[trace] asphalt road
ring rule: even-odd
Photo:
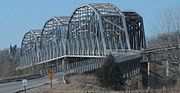
[[[13,82],[0,84],[0,93],[14,93],[24,89],[22,85],[22,81],[17,81],[19,82]],[[46,76],[34,79],[28,80],[27,81],[27,89],[37,87],[45,84],[50,83],[50,80],[48,76],[46,74]],[[71,73],[73,73],[76,71],[74,70],[81,71],[78,73],[82,73],[83,71],[83,69],[85,69],[84,71],[91,66],[92,67],[94,67],[94,64],[98,63],[96,62],[91,64],[85,65],[83,65],[79,67],[71,69],[72,70],[68,70],[70,74]],[[53,78],[53,82],[57,80],[59,79],[57,78],[61,78],[63,74],[63,72],[57,72],[59,73],[55,73],[55,77]],[[88,70],[90,70],[89,68]]]
[[[20,81],[18,82],[12,82],[8,83],[0,84],[0,93],[15,93],[16,92],[24,89],[22,85],[22,82]],[[27,88],[31,88],[36,87],[49,83],[50,81],[49,77],[47,75],[43,77],[30,80],[27,80]],[[58,72],[60,73],[55,73],[55,75],[53,79],[53,83],[54,82],[60,78],[62,77],[62,72]]]
[[[15,93],[24,89],[22,85],[22,81],[18,81],[20,82],[13,82],[0,84],[0,93]],[[27,89],[37,87],[45,84],[50,83],[50,80],[48,76],[47,75],[43,77],[30,80],[27,80]],[[55,75],[53,79],[53,83],[54,82],[57,80],[59,79],[57,78],[62,78],[63,72],[57,72],[59,73],[55,73]],[[88,65],[83,66],[82,64],[82,67],[81,67],[76,68],[82,70],[82,68],[89,68],[87,67],[94,64],[90,64],[87,66]],[[74,69],[71,69],[70,72],[74,72]]]

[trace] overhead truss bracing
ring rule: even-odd
[[[123,12],[126,17],[125,20],[126,18],[127,31],[128,29],[130,43],[131,45],[131,49],[139,50],[142,49],[146,48],[146,44],[145,35],[144,28],[143,19],[140,15],[135,12]]]
[[[40,44],[41,32],[41,30],[32,30],[30,31],[29,31],[24,35],[21,46],[21,63],[22,61],[21,65],[24,66],[30,65],[34,64],[38,62],[39,56],[38,54],[40,53],[40,47],[39,49]]]
[[[118,8],[111,4],[86,4],[88,5],[83,5],[77,8],[73,13],[69,21],[68,30],[67,40],[67,44],[68,50],[67,55],[95,55],[104,56],[110,51],[114,51],[120,49],[130,49],[128,34],[126,29],[125,18],[123,14]]]
[[[66,16],[54,17],[45,22],[45,24],[42,30],[34,31],[30,31],[26,33],[22,41],[21,52],[21,67],[31,66],[37,64],[45,62],[49,60],[60,58],[66,56],[71,56],[76,57],[74,56],[82,57],[86,56],[91,57],[105,56],[109,53],[126,49],[138,49],[140,48],[135,48],[130,45],[133,42],[129,42],[132,38],[130,33],[132,30],[127,29],[126,25],[127,26],[126,22],[129,22],[123,12],[122,12],[115,6],[111,4],[107,3],[95,3],[91,4],[87,4],[80,6],[76,8],[71,16]]]
[[[66,50],[65,43],[65,39],[68,28],[68,25],[69,17],[64,16],[62,17],[55,17],[47,21],[44,26],[41,34],[41,48],[40,46],[41,50],[41,59],[39,59],[39,62],[45,61],[51,59],[62,56],[66,55],[65,52],[66,54],[65,50],[66,52],[65,48]]]

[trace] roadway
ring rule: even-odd
[[[24,89],[22,85],[22,82],[20,81],[16,82],[13,82],[0,84],[0,93],[15,93]],[[30,80],[27,80],[27,89],[28,89],[40,86],[46,84],[48,84],[50,82],[49,78],[46,74],[46,76],[43,76],[43,77]],[[54,82],[58,80],[58,78],[62,77],[62,72],[58,72],[60,73],[56,73],[54,78],[53,81]]]
[[[13,82],[0,84],[0,93],[15,93],[24,89],[22,85],[22,81],[17,81],[19,82]],[[93,63],[89,64],[84,64],[83,66],[83,64],[75,69],[75,68],[71,68],[71,70],[68,70],[70,75],[70,73],[74,73],[76,69],[78,72],[75,72],[78,73],[82,73],[86,70],[82,70],[85,69],[88,71],[91,70],[98,68],[100,68],[96,65],[98,64],[102,64],[102,62],[100,62],[97,60],[92,60],[91,58],[91,61],[95,61]],[[50,83],[49,77],[46,75],[44,76],[39,78],[33,79],[27,81],[27,89],[33,88],[46,84]],[[55,73],[55,77],[53,78],[53,82],[57,81],[59,77],[60,79],[63,75],[63,72],[61,71],[62,72]],[[95,68],[88,69],[88,70],[86,69],[89,68],[89,67],[93,67]],[[82,63],[85,63],[83,60]],[[80,61],[79,65],[81,63]],[[98,62],[100,63],[97,63]]]
[[[103,63],[105,61],[99,60],[89,59],[91,60],[86,60],[79,63],[83,63],[84,64],[80,64],[78,67],[77,65],[79,64],[75,64],[74,65],[76,65],[76,68],[69,68],[71,69],[67,72],[72,73],[81,73],[92,70],[99,68]],[[12,93],[23,90],[22,82],[20,81],[18,82],[12,82],[8,83],[0,84],[0,93]],[[46,84],[50,82],[49,78],[46,74],[46,76],[39,78],[33,79],[26,81],[28,82],[27,85],[27,89],[36,87]],[[56,73],[54,78],[53,81],[54,83],[57,79],[58,81],[58,78],[61,78],[63,74],[63,72],[59,72],[57,73]],[[128,58],[127,57],[134,58],[134,54],[132,55],[131,53],[131,56],[129,55],[122,57],[121,56],[117,58],[119,59],[116,60],[124,59],[124,58],[128,60]],[[69,67],[73,67],[73,65],[72,63],[72,65]]]

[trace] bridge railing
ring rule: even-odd
[[[57,65],[57,67],[55,67],[57,71],[53,71],[56,72],[61,72],[65,71],[66,74],[79,73],[83,73],[85,72],[94,70],[99,68],[104,64],[105,60],[105,58],[90,58],[92,59],[88,59],[76,62],[69,62],[71,63],[64,66],[64,67],[61,65]],[[141,57],[141,53],[140,55],[139,51],[131,51],[133,52],[127,51],[129,52],[122,52],[118,54],[116,54],[115,58],[116,62],[120,63],[121,62],[125,62],[129,60],[137,59],[137,58]],[[130,72],[126,71],[126,75],[125,73],[124,76],[128,77],[133,75],[139,71],[138,69],[135,69]],[[44,70],[43,71],[42,69],[41,74],[44,75],[48,73],[48,69]]]

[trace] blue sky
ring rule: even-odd
[[[42,29],[45,22],[46,21],[54,16],[70,16],[77,6],[88,3],[99,3],[97,2],[106,3],[111,3],[118,7],[119,7],[120,10],[132,10],[137,12],[142,16],[143,16],[146,35],[146,36],[150,38],[157,34],[158,33],[153,30],[156,26],[159,19],[160,13],[161,12],[169,8],[179,7],[180,5],[180,0],[1,0],[0,3],[0,50],[3,50],[4,48],[8,48],[10,44],[17,44],[18,47],[20,47],[21,43],[23,37],[26,32],[32,29]]]

